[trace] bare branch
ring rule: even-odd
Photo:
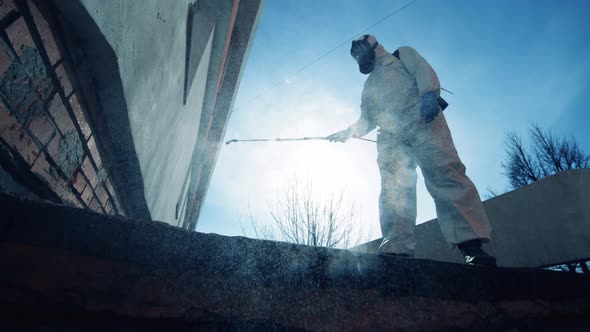
[[[577,143],[574,138],[567,139],[561,139],[554,135],[548,130],[544,130],[537,124],[532,124],[529,130],[531,145],[531,152],[527,151],[519,135],[513,132],[507,134],[505,146],[506,156],[504,161],[501,165],[505,174],[508,178],[512,188],[516,188],[524,186],[548,176],[567,170],[590,167],[590,156],[583,151]]]
[[[515,188],[527,185],[539,179],[539,174],[532,157],[525,149],[521,139],[519,135],[513,132],[507,134],[506,145],[506,149],[507,156],[505,161],[501,165],[509,179],[511,185]]]
[[[559,140],[548,131],[544,131],[538,124],[533,124],[530,129],[529,132],[532,142],[533,148],[539,166],[542,171],[542,176],[545,177],[565,170],[562,164],[562,158],[564,153],[568,153],[563,149],[567,150]]]
[[[489,186],[486,189],[486,194],[484,196],[485,199],[489,199],[498,196],[498,194],[496,190],[493,187]]]

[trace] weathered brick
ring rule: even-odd
[[[48,76],[46,71],[45,64],[42,59],[31,38],[29,30],[25,27],[24,19],[22,17],[7,29],[7,32],[11,38],[13,45],[17,52],[20,61],[12,64],[11,74],[15,77],[19,78],[11,80],[15,81],[27,83],[26,87],[35,91],[43,100],[47,100],[52,94],[55,88],[51,80]],[[12,90],[26,90],[18,85]],[[23,78],[27,76],[33,81],[30,83]],[[20,93],[25,96],[28,93]]]
[[[96,188],[97,183],[98,185],[98,180],[97,176],[96,171],[92,165],[88,157],[86,156],[82,164],[82,170],[86,176],[92,188]]]
[[[67,184],[57,173],[43,156],[40,156],[35,162],[31,170],[33,172],[43,179],[56,194],[60,197],[64,195],[64,192],[69,191]]]
[[[32,1],[28,1],[30,9],[38,30],[40,34],[45,48],[52,65],[56,63],[61,57],[58,46],[57,45],[52,31],[48,23],[42,15],[36,5]]]
[[[106,213],[111,215],[115,213],[113,213],[113,209],[110,199],[105,205],[105,211]]]
[[[120,213],[118,214],[124,215],[120,204],[118,200],[118,196],[112,185],[110,178],[107,178],[105,182],[105,186],[112,198],[110,201],[110,203],[113,209],[113,214]]]
[[[53,135],[54,135],[55,131],[53,124],[46,113],[42,113],[41,115],[34,118],[29,125],[29,128],[37,138],[43,145],[47,144]]]
[[[4,74],[12,64],[12,59],[9,57],[8,52],[8,51],[3,49],[1,50],[0,51],[0,75]]]
[[[70,179],[75,171],[82,163],[84,155],[83,151],[82,144],[79,139],[78,133],[72,130],[64,135],[59,145],[59,157],[58,164],[62,170],[67,176],[68,179]]]
[[[39,154],[39,149],[34,143],[31,138],[21,126],[17,124],[13,124],[6,129],[2,134],[2,138],[15,150],[19,153],[22,158],[31,166]]]
[[[59,193],[59,197],[65,202],[78,207],[83,207],[82,203],[79,200],[75,194],[71,192],[70,188],[66,188],[66,190],[64,190]]]
[[[89,205],[89,208],[93,210],[98,212],[103,213],[102,207],[101,207],[99,202],[97,198],[95,196],[91,201]]]
[[[95,162],[97,166],[97,167],[101,168],[102,164],[101,158],[97,148],[94,136],[92,136],[88,141],[87,145],[91,155]]]
[[[30,94],[28,90],[36,91],[39,96],[44,100],[48,99],[55,89],[51,80],[48,76],[46,70],[45,65],[32,39],[30,32],[27,27],[24,18],[20,18],[5,30],[6,31],[19,57],[19,61],[12,63],[12,69],[10,70],[12,77],[10,90],[17,90],[9,93],[19,99]],[[46,46],[57,50],[54,39],[47,37]],[[33,14],[41,18],[41,15],[33,5]],[[44,30],[49,30],[47,23],[43,20],[45,24]],[[13,102],[8,103],[15,108]],[[32,81],[30,83],[27,77]]]
[[[48,77],[46,77],[42,79],[35,83],[35,90],[39,98],[45,102],[49,101],[55,94],[56,90],[51,79]]]
[[[77,192],[81,194],[84,190],[87,185],[86,179],[85,178],[80,170],[77,170],[74,174],[71,181],[73,186],[77,191]]]
[[[21,119],[20,124],[25,127],[28,127],[32,121],[41,116],[44,112],[43,104],[41,100],[37,99],[36,95],[31,94],[24,97],[18,105],[16,111],[17,119]]]
[[[81,195],[81,197],[84,203],[85,203],[87,207],[94,196],[91,186],[87,185]]]
[[[57,126],[63,135],[64,134],[75,129],[74,125],[59,96],[55,94],[55,97],[50,101],[49,106],[49,110]]]
[[[60,82],[60,84],[66,96],[70,95],[72,91],[72,85],[66,71],[63,63],[57,67],[55,71],[57,75]]]
[[[17,120],[10,114],[6,108],[3,103],[0,102],[0,135],[3,135],[5,131],[14,126],[17,126]]]
[[[60,140],[62,139],[60,135],[55,135],[47,145],[45,149],[45,151],[50,155],[48,156],[52,159],[55,164],[59,165],[59,158],[60,160],[59,152],[59,148]]]
[[[59,166],[63,173],[70,179],[82,162],[83,153],[82,148],[75,132],[71,132],[65,136],[55,135],[46,147],[46,150],[55,163]]]
[[[23,55],[19,61],[13,62],[5,72],[0,77],[0,89],[3,94],[5,104],[10,111],[21,125],[26,126],[34,117],[38,116],[44,112],[43,102],[40,100],[37,89],[42,93],[46,93],[45,83],[46,79],[43,65],[36,50],[32,48],[26,48]]]
[[[1,0],[0,3],[0,18],[2,18],[11,11],[16,9],[14,5],[14,2],[9,0]]]
[[[40,153],[39,149],[36,145],[32,140],[28,133],[24,132],[18,136],[19,144],[15,146],[17,150],[29,165],[32,165],[35,160]]]
[[[106,189],[108,190],[111,195],[111,196],[116,197],[116,193],[112,185],[110,178],[107,178],[105,182]]]
[[[21,57],[27,47],[31,48],[35,48],[35,45],[32,39],[29,31],[26,25],[24,18],[21,17],[6,29],[6,31],[13,46],[16,51],[18,56]]]
[[[108,196],[106,191],[103,185],[99,183],[96,188],[95,193],[97,197],[102,205],[102,206],[106,206],[106,204],[108,200]]]
[[[78,124],[80,127],[86,139],[88,140],[92,134],[91,129],[89,125],[85,115],[80,104],[76,95],[75,93],[69,100],[71,106],[73,110],[77,120]]]
[[[50,183],[51,188],[59,186],[54,172],[51,170],[51,166],[46,159],[41,155],[35,162],[31,169],[31,171],[38,175],[42,178],[48,183]]]

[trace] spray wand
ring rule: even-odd
[[[299,141],[322,140],[328,140],[328,137],[302,137],[298,138],[283,138],[261,139],[243,139],[245,140],[234,139],[230,140],[225,143],[226,144],[241,142],[261,142],[274,141],[278,142],[293,141]],[[356,137],[354,138],[365,141],[370,142],[376,143],[376,141],[374,140],[364,138]]]

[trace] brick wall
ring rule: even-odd
[[[69,61],[58,35],[45,18],[52,13],[45,11],[41,12],[33,1],[19,0],[0,0],[0,144],[4,145],[10,153],[2,158],[15,159],[28,169],[20,169],[20,177],[36,177],[64,203],[109,214],[124,214],[107,170],[103,165],[98,146],[81,99],[82,95],[76,87],[75,82],[92,80],[72,76],[79,74]]]

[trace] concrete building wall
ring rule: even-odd
[[[183,99],[187,34],[186,29],[190,0],[176,1],[145,0],[139,1],[107,1],[81,0],[83,4],[98,26],[113,49],[117,57],[133,140],[143,178],[145,198],[152,218],[174,224],[176,219],[176,207],[189,167],[194,145],[197,137],[209,65],[217,55],[211,56],[211,50],[214,46],[214,38],[210,36],[207,48],[202,58],[185,106]]]
[[[497,258],[498,265],[509,267],[530,267],[549,266],[567,262],[579,261],[590,258],[590,168],[571,171],[567,171],[541,180],[525,187],[495,197],[483,203],[493,228],[492,240],[483,247]],[[416,234],[417,240],[416,257],[459,263],[463,261],[457,249],[450,247],[443,238],[437,218],[417,226]],[[366,252],[377,252],[380,239],[361,246],[356,249]]]
[[[147,0],[137,1],[97,0],[10,0],[0,2],[1,29],[5,29],[8,35],[0,46],[0,93],[3,98],[0,104],[1,136],[0,166],[26,188],[44,198],[90,208],[103,213],[122,214],[132,218],[160,220],[178,226],[194,225],[210,179],[233,101],[262,6],[262,0],[177,0],[173,1]],[[2,188],[15,186],[4,177]]]

